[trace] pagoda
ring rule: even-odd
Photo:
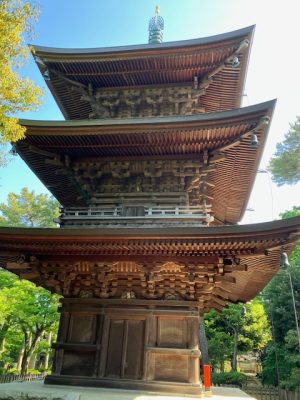
[[[60,229],[0,228],[0,260],[1,266],[62,296],[61,316],[52,374],[46,378],[46,383],[150,390],[199,394],[201,389],[200,370],[201,344],[198,337],[199,317],[211,309],[221,310],[230,303],[249,301],[258,294],[277,271],[281,252],[290,252],[300,233],[300,218],[249,225],[237,225],[244,213],[263,151],[275,103],[271,101],[240,109],[249,54],[254,30],[253,26],[213,37],[166,43],[162,42],[163,19],[157,10],[149,25],[149,43],[145,45],[91,49],[59,49],[34,46],[34,58],[66,121],[21,121],[27,129],[25,138],[15,143],[15,150],[61,204]]]

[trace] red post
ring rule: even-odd
[[[203,368],[204,380],[204,384],[205,390],[206,392],[211,390],[211,369],[210,365],[204,365]]]

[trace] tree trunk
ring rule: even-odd
[[[35,343],[32,343],[31,349],[30,354],[31,352],[29,363],[29,367],[30,369],[34,369],[36,368],[37,354],[35,353],[34,352],[37,345],[40,341],[42,337],[42,335],[41,335],[36,339]]]
[[[225,367],[225,361],[223,358],[220,362],[220,370],[223,374],[224,373]]]
[[[17,370],[21,370],[22,361],[24,356],[24,346],[23,346],[20,351],[18,356],[17,367],[16,365]]]
[[[32,334],[28,334],[24,329],[24,354],[23,359],[21,365],[21,374],[27,374],[30,357],[31,357],[35,349],[36,345],[41,338],[43,334],[43,330],[37,329],[37,330],[32,338]]]
[[[5,349],[5,336],[4,336],[0,338],[0,356],[1,356]]]
[[[199,327],[199,337],[200,341],[201,359],[201,366],[206,365],[204,364],[209,364],[208,346],[205,328],[204,317],[202,316],[200,316]]]
[[[4,352],[5,348],[5,340],[6,334],[9,328],[9,325],[7,324],[3,324],[5,325],[2,325],[0,333],[0,357],[3,352]]]
[[[49,367],[49,360],[51,348],[52,338],[52,333],[50,332],[49,331],[47,339],[49,347],[48,351],[47,351],[45,356],[44,367],[46,371]]]
[[[25,349],[24,352],[21,364],[21,373],[22,375],[26,375],[28,370],[29,358],[28,352]]]
[[[24,349],[23,356],[21,364],[21,374],[24,375],[27,373],[29,358],[28,350],[30,346],[31,342],[31,336],[27,331],[26,329],[23,329],[24,339]]]
[[[233,352],[232,361],[232,369],[233,371],[237,371],[237,362],[238,344],[238,331],[237,329],[233,329],[234,334],[233,338],[234,342]]]
[[[35,369],[36,362],[37,358],[37,354],[36,353],[32,353],[34,354],[31,354],[28,365],[29,365],[29,369]]]

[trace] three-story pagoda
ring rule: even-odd
[[[207,38],[161,44],[163,21],[158,14],[150,21],[149,45],[93,49],[56,49],[35,46],[35,60],[66,120],[57,122],[41,121],[21,121],[27,129],[26,138],[14,144],[16,151],[62,205],[59,229],[0,228],[0,260],[3,267],[50,290],[63,296],[59,332],[55,350],[55,361],[52,374],[45,379],[47,383],[159,390],[200,394],[200,349],[198,336],[199,316],[213,308],[220,310],[229,303],[250,301],[278,271],[280,252],[290,250],[299,235],[300,218],[253,225],[237,225],[245,210],[262,153],[275,103],[271,101],[240,109],[253,27]]]

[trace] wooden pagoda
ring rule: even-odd
[[[198,335],[199,316],[212,308],[219,310],[231,302],[246,302],[253,298],[278,270],[281,250],[289,251],[300,234],[300,218],[253,225],[237,225],[245,210],[262,153],[275,103],[271,101],[250,107],[240,108],[249,50],[253,32],[253,27],[208,38],[177,42],[102,49],[58,49],[35,47],[34,58],[67,121],[60,122],[38,121],[22,121],[27,130],[26,137],[15,144],[15,150],[61,203],[60,229],[0,228],[0,265],[62,296],[61,318],[52,374],[46,378],[46,383],[145,389],[200,394],[201,384],[199,371],[200,349]]]

